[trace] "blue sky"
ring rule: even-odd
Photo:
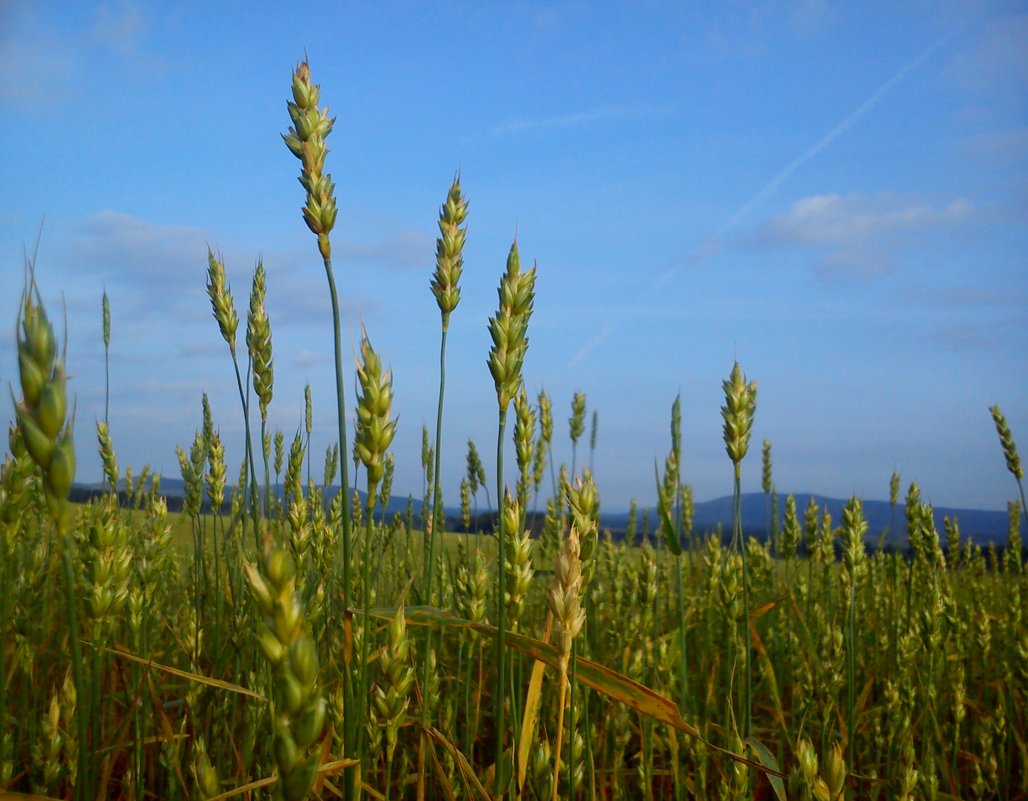
[[[100,477],[92,423],[103,414],[102,290],[112,304],[111,427],[121,463],[178,474],[174,446],[191,442],[206,390],[234,465],[242,456],[242,427],[231,364],[204,292],[207,243],[223,254],[240,315],[258,255],[267,267],[276,374],[271,424],[291,435],[302,423],[305,382],[314,390],[316,464],[334,432],[331,322],[326,284],[313,237],[301,221],[297,162],[282,144],[291,69],[305,52],[336,122],[328,158],[340,212],[333,243],[347,342],[357,343],[361,322],[395,375],[397,494],[420,493],[420,427],[436,418],[439,314],[430,290],[438,209],[458,166],[470,205],[462,296],[449,335],[443,475],[447,503],[456,504],[468,435],[477,441],[492,482],[497,403],[486,360],[497,285],[515,230],[525,264],[538,263],[537,295],[524,374],[531,395],[544,387],[555,403],[557,460],[571,462],[567,428],[572,393],[583,390],[600,423],[594,470],[606,509],[652,499],[654,458],[664,462],[671,402],[682,395],[684,475],[700,500],[731,493],[731,467],[721,442],[721,385],[735,357],[760,390],[743,489],[760,490],[760,440],[771,439],[778,491],[885,498],[893,469],[935,503],[1001,509],[1015,494],[987,409],[999,402],[1024,452],[1028,439],[1028,9],[1015,3],[790,3],[356,3],[259,6],[241,3],[1,3],[0,19],[0,306],[11,323],[0,327],[0,381],[17,382],[13,331],[25,249],[31,251],[44,218],[36,275],[52,317],[60,323],[64,304],[82,481]]]

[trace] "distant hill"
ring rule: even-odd
[[[933,507],[936,527],[944,540],[943,517],[958,520],[962,539],[970,538],[975,542],[983,545],[992,542],[1003,545],[1008,539],[1008,514],[1004,512],[945,507]],[[863,500],[863,512],[869,528],[864,540],[875,546],[884,532],[891,528],[886,538],[886,545],[903,550],[908,546],[905,519],[905,505],[897,504],[894,514],[890,504],[885,501]],[[716,499],[695,504],[694,532],[714,532],[719,525],[727,532],[731,531],[733,497],[725,496]],[[747,534],[762,537],[766,536],[769,522],[769,503],[764,493],[745,493],[742,497],[742,526]],[[812,496],[822,511],[827,507],[836,528],[841,522],[842,510],[848,500],[822,496],[810,493],[795,495],[801,527],[805,508]],[[628,513],[613,513],[603,515],[603,525],[614,531],[624,531],[628,521]],[[779,495],[779,527],[784,517],[785,496]],[[649,510],[651,529],[657,527],[657,518],[654,510]],[[639,510],[638,526],[641,531],[643,510]]]
[[[1008,513],[964,508],[934,507],[935,521],[940,537],[944,539],[943,517],[958,520],[962,539],[969,538],[981,546],[993,542],[1001,546],[1008,540]],[[908,546],[905,522],[905,506],[898,503],[894,512],[887,501],[863,500],[863,511],[869,528],[865,538],[869,545],[876,545],[884,532],[892,527],[886,538],[886,545],[901,550]],[[726,496],[695,504],[694,533],[701,534],[716,531],[719,526],[727,533],[731,532],[732,510],[732,496]],[[768,501],[763,493],[745,493],[742,498],[742,523],[745,534],[763,538],[767,535],[769,516]],[[846,500],[807,493],[796,493],[797,512],[802,526],[804,509],[812,496],[822,512],[827,506],[835,526],[839,525]],[[180,510],[185,485],[180,478],[161,477],[160,489],[173,511]],[[601,526],[619,537],[624,536],[628,523],[628,511],[602,511]],[[393,495],[385,510],[386,516],[407,515],[408,498]],[[106,489],[103,483],[74,485],[75,499],[82,500]],[[656,510],[639,508],[636,531],[643,531],[644,514],[648,512],[650,532],[655,531],[658,525]],[[494,517],[480,504],[478,522],[471,527],[475,530],[489,531]],[[461,531],[459,507],[446,507],[447,529]],[[422,502],[420,498],[413,498],[413,513],[416,520],[420,518]],[[779,495],[779,526],[784,517],[785,495]],[[541,527],[541,515],[528,523],[537,532]],[[340,489],[334,486],[325,493],[330,501]],[[274,486],[276,497],[283,497],[282,484]]]
[[[167,498],[170,511],[180,511],[185,492],[184,481],[180,478],[162,476],[160,480],[160,494]],[[81,501],[106,492],[108,487],[104,481],[86,484],[75,483],[72,492],[72,500]],[[397,513],[405,515],[408,507],[408,497],[392,496],[385,510],[387,517]],[[339,486],[331,486],[324,493],[326,501],[331,501],[339,491]],[[271,487],[275,497],[282,498],[285,492],[281,483]],[[416,518],[420,514],[422,504],[419,497],[413,500],[413,512]],[[446,516],[456,518],[460,516],[459,509],[446,508]],[[234,486],[228,485],[225,492],[226,504]],[[119,483],[119,494],[125,494],[124,478]],[[366,492],[358,491],[362,500],[366,498]],[[382,514],[382,509],[377,507],[376,515]],[[205,495],[203,500],[205,507],[207,502]]]

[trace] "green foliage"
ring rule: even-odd
[[[957,521],[946,520],[947,550],[915,483],[905,505],[913,556],[865,550],[866,523],[855,497],[842,515],[843,561],[835,563],[832,519],[811,501],[800,520],[794,497],[787,497],[778,562],[767,546],[735,530],[735,548],[724,548],[719,532],[694,532],[678,401],[673,404],[670,453],[655,478],[662,549],[600,535],[600,490],[589,471],[572,478],[552,461],[553,407],[543,391],[532,408],[522,378],[536,269],[522,272],[515,243],[501,281],[488,362],[502,416],[515,401],[516,492],[497,481],[501,536],[440,537],[441,549],[417,547],[412,521],[375,516],[376,487],[387,500],[394,468],[391,375],[364,335],[356,372],[357,426],[352,451],[346,447],[344,417],[326,453],[325,484],[340,470],[343,489],[329,501],[301,472],[314,424],[308,387],[304,431],[286,450],[283,433],[263,430],[273,377],[264,267],[257,267],[247,324],[247,352],[261,417],[266,480],[273,443],[275,478],[285,469],[286,502],[256,505],[254,457],[249,448],[235,487],[227,487],[224,443],[205,397],[201,431],[178,458],[187,493],[184,514],[169,514],[156,475],[123,466],[126,506],[119,506],[117,457],[107,420],[96,426],[107,494],[78,508],[64,501],[74,472],[64,359],[34,286],[21,299],[17,330],[18,394],[0,477],[0,791],[68,800],[245,797],[268,787],[280,798],[483,798],[489,786],[526,798],[788,797],[824,801],[848,798],[1012,798],[1028,787],[1028,596],[1019,549],[1024,505],[1012,504],[1009,545],[1004,555],[961,538]],[[301,161],[305,219],[327,264],[336,212],[334,186],[323,168],[331,124],[305,62],[294,71],[287,146]],[[455,179],[440,214],[433,293],[445,320],[459,299],[466,202]],[[724,442],[737,475],[749,444],[757,391],[736,365],[725,383]],[[236,313],[221,261],[209,250],[207,289],[219,332],[229,346],[244,417],[250,410],[236,360]],[[529,495],[540,490],[547,461],[553,478],[541,547],[523,528]],[[466,528],[487,475],[470,439],[460,503]],[[369,495],[361,526],[350,529],[351,492],[345,471],[351,453],[367,472]],[[435,507],[440,506],[438,425],[434,451],[425,432],[422,462]],[[1009,471],[1020,481],[1021,464],[1006,420],[994,406],[992,412]],[[407,606],[414,577],[435,574],[432,606]],[[576,392],[569,424],[573,446],[584,433],[585,394]],[[770,445],[764,444],[764,486],[772,494]],[[110,346],[108,301],[104,295],[104,345]],[[900,478],[894,474],[889,494],[896,505]]]

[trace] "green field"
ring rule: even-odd
[[[392,480],[392,380],[365,334],[355,376],[341,371],[338,307],[334,302],[339,399],[338,448],[324,467],[324,485],[361,486],[370,502],[363,508],[342,493],[326,504],[315,484],[301,480],[312,420],[290,443],[267,426],[275,383],[263,266],[255,273],[243,338],[220,260],[210,252],[207,290],[226,354],[226,377],[237,382],[248,447],[242,483],[228,488],[224,449],[208,409],[194,443],[179,451],[185,510],[171,515],[152,479],[133,482],[126,507],[113,491],[83,507],[67,502],[75,471],[64,354],[29,272],[18,319],[16,409],[0,477],[0,798],[109,799],[319,798],[431,799],[1011,799],[1028,797],[1028,583],[1021,557],[1021,502],[1010,505],[1009,547],[984,549],[961,538],[957,520],[938,533],[931,510],[911,483],[904,502],[910,556],[866,549],[862,506],[854,497],[838,521],[816,505],[798,509],[788,498],[783,526],[765,543],[742,536],[738,503],[757,391],[736,363],[724,383],[724,437],[737,503],[730,541],[692,528],[692,493],[682,480],[679,406],[673,403],[668,457],[654,484],[659,501],[658,529],[639,546],[614,541],[598,528],[602,489],[574,461],[587,422],[585,395],[572,399],[572,466],[548,464],[555,433],[549,397],[527,398],[521,372],[534,296],[534,269],[522,272],[515,243],[500,282],[488,365],[497,390],[497,462],[489,480],[502,504],[496,536],[432,535],[444,528],[439,473],[446,376],[441,372],[438,417],[422,453],[428,514],[415,520],[376,514]],[[331,123],[303,63],[294,72],[287,147],[300,160],[306,223],[315,236],[335,301],[330,235],[335,221],[334,185],[322,171]],[[443,202],[432,291],[441,313],[442,366],[450,313],[457,307],[467,205],[457,178]],[[1021,462],[1003,415],[993,408],[1001,448],[1023,503]],[[96,430],[108,487],[125,478],[105,421]],[[487,480],[484,465],[469,456],[462,502]],[[541,537],[530,537],[524,517],[537,501],[548,513]],[[284,474],[284,500],[265,505],[271,475]],[[503,452],[515,450],[518,474],[503,478]],[[774,486],[768,444],[763,459],[765,492]],[[105,295],[105,349],[111,345]],[[357,387],[356,410],[343,407]],[[360,474],[347,475],[352,453]]]

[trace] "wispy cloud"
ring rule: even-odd
[[[79,28],[64,15],[61,27],[46,18],[44,5],[32,3],[0,3],[0,104],[17,111],[51,112],[67,99],[74,99],[76,86],[86,71],[82,69],[98,52],[109,51],[122,60],[129,60],[139,68],[145,36],[150,27],[149,20],[136,3],[129,0],[118,0],[97,5],[91,21],[86,17]]]
[[[16,3],[9,6],[0,3],[3,18],[0,22],[0,104],[18,111],[35,111],[53,106],[55,100],[62,99],[69,82],[75,74],[79,63],[79,54],[68,40],[42,23],[39,10],[29,3]]]
[[[1025,160],[1028,156],[1028,126],[1008,129],[982,132],[974,136],[969,142],[967,148],[972,155],[992,161],[1004,163]]]
[[[350,262],[382,267],[390,269],[423,268],[434,260],[435,240],[428,232],[408,228],[390,231],[378,238],[368,241],[359,241],[343,239],[333,242],[333,252]]]
[[[950,311],[1013,308],[1024,309],[1028,304],[1028,299],[1023,293],[967,286],[938,287],[930,284],[923,284],[904,292],[899,299],[902,306],[908,308],[912,305],[920,305]]]
[[[972,320],[942,323],[928,334],[931,341],[950,350],[958,350],[984,348],[1009,348],[1016,347],[1015,343],[1024,341],[1024,337],[1028,324],[1028,314],[1011,315],[1005,319]]]
[[[946,36],[941,38],[904,66],[880,87],[853,112],[805,152],[793,160],[747,201],[716,230],[716,236],[721,236],[737,226],[749,213],[752,209],[775,194],[793,173],[816,156],[852,127],[881,101],[889,91],[923,63],[937,50],[947,42],[950,37]]]
[[[966,90],[983,98],[998,102],[996,108],[1009,112],[1009,104],[1015,104],[1024,109],[1026,90],[1028,86],[1028,49],[1024,46],[1028,38],[1028,13],[1023,12],[992,17],[985,22],[980,32],[976,33],[970,47],[954,56],[951,71],[954,81]]]
[[[132,284],[143,282],[148,286],[163,288],[181,285],[183,274],[187,272],[202,274],[209,233],[196,227],[159,224],[117,211],[103,210],[88,217],[78,226],[72,245],[72,252],[80,268],[101,276],[108,281]]]
[[[302,371],[309,371],[316,367],[330,363],[330,357],[327,352],[317,353],[309,348],[303,347],[297,352],[291,361],[292,366]]]
[[[693,253],[683,263],[668,271],[636,298],[636,303],[666,284],[675,274],[686,267],[703,263],[720,250],[720,240],[733,229],[756,207],[778,192],[790,176],[828,147],[875,107],[890,90],[921,65],[949,40],[949,35],[939,39],[900,69],[855,110],[806,151],[788,164],[768,183],[746,201],[714,231],[713,235],[700,242]],[[612,322],[608,321],[600,332],[574,354],[570,362],[571,366],[577,365],[608,337],[612,329]]]
[[[98,6],[91,31],[92,38],[95,42],[108,46],[127,57],[133,57],[137,55],[142,40],[149,26],[148,21],[136,3],[126,0],[119,0],[119,2],[104,3]]]
[[[642,119],[665,113],[665,109],[654,107],[637,106],[633,107],[623,106],[605,106],[589,110],[546,117],[521,117],[503,121],[492,129],[493,136],[506,136],[527,133],[542,133],[610,121]]]
[[[843,271],[866,276],[884,272],[891,267],[895,250],[909,243],[911,236],[965,221],[972,215],[973,205],[965,199],[956,199],[938,208],[918,198],[907,198],[886,193],[868,197],[855,192],[845,196],[833,195],[817,195],[796,201],[786,213],[773,219],[756,234],[755,241],[762,244],[807,250],[819,255],[818,266],[831,272]]]

